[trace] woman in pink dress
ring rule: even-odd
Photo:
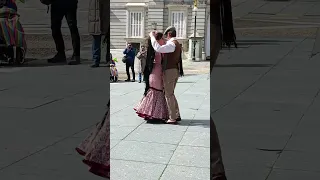
[[[155,120],[162,120],[164,121],[168,119],[168,109],[164,93],[163,78],[163,74],[161,61],[162,61],[163,54],[155,52],[151,44],[151,40],[148,39],[147,59],[146,66],[144,73],[144,78],[146,83],[146,87],[144,96],[142,99],[134,109],[138,115],[148,121]],[[158,41],[160,45],[164,45],[165,41],[163,38],[163,34],[158,32],[155,36],[156,40]]]
[[[84,156],[83,162],[87,165],[89,166],[89,171],[94,174],[103,177],[110,180],[110,133],[109,135],[110,129],[110,112],[109,114],[110,106],[110,100],[108,104],[107,111],[104,117],[101,122],[96,125],[96,127],[87,137],[76,149],[76,150],[80,155]]]

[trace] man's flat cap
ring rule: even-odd
[[[176,31],[176,28],[172,26],[170,26],[164,31],[164,35],[168,35],[166,34],[170,31]]]

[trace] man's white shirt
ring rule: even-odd
[[[171,53],[175,51],[176,46],[174,42],[172,41],[176,40],[176,38],[172,38],[167,41],[166,44],[161,46],[156,40],[152,32],[150,34],[151,39],[151,43],[155,51],[161,53]]]

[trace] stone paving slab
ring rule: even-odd
[[[210,171],[208,171],[208,168],[189,167],[184,166],[168,165],[166,170],[161,177],[160,180],[174,180],[178,179],[193,180],[200,180],[207,179],[210,175]]]
[[[253,165],[250,166],[246,165],[244,166],[239,166],[232,168],[228,168],[229,173],[228,174],[228,179],[232,180],[243,179],[262,180],[266,179],[265,178],[268,174],[270,170],[271,169],[266,167]]]
[[[158,180],[161,175],[166,167],[167,166],[163,164],[159,164],[140,162],[129,161],[119,160],[111,160],[111,164],[115,167],[118,167],[116,168],[111,168],[111,178],[114,179],[128,180],[143,179]]]
[[[306,19],[319,16],[318,10],[320,5],[318,1],[306,1],[302,0],[288,1],[275,1],[253,0],[241,0],[237,1],[232,1],[233,7],[233,14],[235,19],[247,18],[266,19]],[[315,21],[319,22],[319,18]]]
[[[13,168],[8,168],[3,170],[0,174],[2,178],[9,179],[22,179],[26,180],[45,179],[51,180],[56,179],[70,180],[71,179],[90,179],[94,180],[103,179],[96,176],[92,176],[91,174],[87,172],[87,167],[81,161],[81,157],[74,153],[74,145],[82,141],[82,138],[72,138],[66,140],[58,145],[17,163]]]
[[[273,171],[269,177],[270,180],[281,180],[286,179],[295,180],[299,180],[305,178],[315,179],[319,179],[320,177],[320,173],[311,172],[307,171],[303,171],[287,170],[286,170],[277,169]]]
[[[192,167],[210,168],[210,159],[207,157],[210,157],[210,148],[193,146],[185,146],[182,145],[178,146],[170,160],[169,164],[176,165],[178,165]]]
[[[314,45],[312,51],[312,56],[314,56],[320,53],[320,30],[318,27],[316,35],[316,39],[314,43]]]
[[[314,3],[302,2],[298,2],[300,1],[296,2],[287,7],[280,12],[281,15],[291,16],[294,15],[300,17],[306,14],[306,12],[308,12],[314,5]]]
[[[134,83],[111,83],[111,117],[111,139],[116,144],[112,146],[111,155],[112,163],[111,178],[138,180],[142,177],[150,179],[208,179],[210,170],[209,165],[210,147],[209,102],[209,84],[208,75],[190,75],[179,79],[176,92],[180,107],[181,115],[183,119],[179,125],[172,126],[164,124],[146,124],[144,120],[138,117],[132,108],[141,100],[144,88],[144,84]],[[134,167],[128,165],[135,165]]]
[[[240,4],[233,8],[233,14],[234,18],[238,18],[243,17],[247,15],[252,12],[258,8],[263,6],[263,5],[267,3],[263,1],[258,1],[248,0]]]
[[[313,4],[315,5],[311,8],[309,10],[305,15],[306,16],[320,16],[319,10],[320,6],[320,5],[318,2],[317,4]]]
[[[318,158],[314,158],[318,156],[316,152],[312,153],[308,152],[309,153],[304,152],[290,151],[285,151],[279,158],[276,164],[275,165],[276,168],[285,169],[295,170],[300,171],[305,171],[316,172],[320,173],[319,168],[318,162]],[[312,142],[310,141],[309,141],[310,143]]]
[[[60,65],[52,66],[48,66],[45,64],[42,66],[34,66],[19,68],[15,71],[8,71],[0,76],[1,88],[0,95],[1,103],[0,112],[1,116],[0,121],[0,140],[2,144],[0,150],[0,179],[10,180],[13,179],[34,180],[55,179],[67,180],[74,179],[102,179],[88,172],[86,165],[82,163],[82,157],[77,154],[74,149],[88,134],[92,127],[101,120],[106,110],[106,105],[109,98],[109,83],[108,72],[106,68],[91,69],[86,64],[72,67]],[[7,69],[7,67],[1,67],[0,69]],[[46,104],[50,100],[56,100]],[[39,106],[33,109],[27,108]]]
[[[265,14],[274,15],[279,13],[284,9],[292,4],[292,1],[285,1],[283,2],[271,3],[267,3],[252,12],[254,14]]]

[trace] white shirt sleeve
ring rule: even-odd
[[[160,46],[160,44],[156,41],[155,37],[151,36],[151,43],[155,51],[161,53],[171,53],[175,51],[176,46],[172,41],[168,41],[165,45]]]

